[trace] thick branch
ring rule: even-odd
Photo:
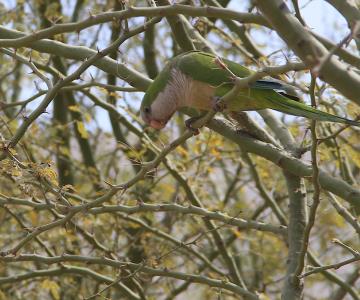
[[[258,155],[274,163],[289,173],[302,177],[311,177],[312,173],[312,169],[310,164],[302,162],[301,160],[292,156],[287,152],[267,143],[251,138],[245,134],[240,133],[237,131],[230,125],[224,121],[220,121],[216,119],[208,123],[208,127],[236,143],[244,150]],[[360,191],[342,180],[331,176],[320,168],[319,177],[320,186],[324,189],[329,191],[339,196],[352,205],[359,214],[360,212]]]
[[[70,23],[56,24],[46,29],[40,30],[34,33],[24,37],[17,37],[17,41],[10,37],[4,37],[0,42],[0,47],[9,47],[16,48],[28,46],[33,42],[42,39],[51,37],[57,34],[69,32],[78,32],[89,27],[119,19],[124,19],[136,17],[152,17],[175,16],[182,14],[195,17],[201,16],[222,18],[227,19],[232,19],[244,23],[254,23],[266,26],[267,22],[262,16],[254,14],[237,12],[229,9],[212,7],[197,7],[175,4],[177,5],[169,5],[161,7],[151,7],[147,8],[135,7],[131,7],[126,10],[102,13],[97,15],[91,15],[86,20],[78,22]]]
[[[342,63],[333,55],[328,57],[329,52],[319,41],[315,39],[307,29],[300,23],[298,19],[291,14],[285,3],[281,0],[257,0],[256,4],[280,36],[287,44],[302,60],[310,69],[314,69],[321,65],[321,69],[319,74],[320,78],[334,87],[345,96],[356,103],[360,105],[360,89],[353,88],[360,85],[360,75],[353,71],[346,65]]]
[[[148,211],[157,212],[174,212],[184,214],[190,214],[202,216],[207,218],[211,220],[215,220],[220,221],[227,225],[236,226],[241,229],[255,229],[261,231],[269,232],[273,233],[277,235],[285,235],[287,231],[285,226],[281,225],[273,225],[255,221],[247,220],[241,218],[229,216],[223,213],[217,212],[213,212],[201,207],[191,205],[191,206],[186,207],[176,204],[151,204],[143,203],[137,206],[113,205],[115,206],[109,205],[90,209],[88,213],[95,214],[99,214],[116,212],[120,212],[128,214],[132,214],[142,212],[150,212]],[[78,209],[75,206],[74,209]]]
[[[105,72],[113,74],[119,77],[134,87],[144,91],[146,90],[151,81],[150,79],[139,72],[127,67],[125,63],[118,62],[108,57],[99,58],[94,63],[94,65]],[[52,54],[66,58],[81,61],[88,59],[93,56],[96,55],[97,51],[81,46],[71,46],[57,41],[45,40],[33,42],[28,47],[40,52]],[[25,35],[18,31],[8,29],[4,27],[0,26],[0,38],[15,38],[22,37]]]
[[[35,261],[50,264],[63,261],[76,261],[86,263],[107,265],[119,268],[124,267],[129,269],[132,271],[136,271],[154,276],[174,278],[186,281],[190,281],[228,290],[236,294],[244,296],[248,299],[253,300],[259,300],[260,298],[255,294],[247,291],[232,283],[217,279],[213,279],[201,275],[197,275],[167,270],[169,269],[157,269],[133,263],[117,261],[105,258],[95,258],[73,255],[66,255],[54,257],[43,257],[43,256],[28,254],[30,255],[21,255],[14,257],[6,257],[0,258],[3,261]],[[98,274],[86,268],[65,265],[63,268],[59,268],[29,272],[23,275],[19,275],[11,277],[0,278],[0,284],[18,282],[30,278],[46,276],[55,276],[72,273],[91,276],[98,280],[110,283],[114,281],[113,280]]]

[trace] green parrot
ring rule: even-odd
[[[140,111],[141,116],[145,123],[156,129],[162,129],[177,110],[188,108],[203,111],[214,109],[219,98],[231,90],[233,86],[231,72],[241,78],[251,75],[251,71],[237,63],[224,59],[220,60],[226,67],[222,67],[219,63],[219,58],[211,54],[198,51],[191,51],[179,55],[172,59],[155,79],[146,92],[142,101]],[[324,121],[344,123],[349,125],[360,126],[359,122],[336,116],[313,108],[300,102],[298,98],[289,94],[286,84],[272,79],[263,79],[255,82],[248,88],[243,89],[235,98],[226,103],[225,111],[242,111],[259,110],[268,108],[292,115],[305,117],[311,119]]]

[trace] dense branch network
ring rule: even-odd
[[[1,250],[0,261],[9,267],[24,262],[31,269],[24,273],[7,272],[0,280],[0,286],[42,278],[71,275],[91,278],[99,284],[87,300],[116,290],[130,299],[148,299],[146,284],[141,284],[142,276],[182,280],[182,285],[171,287],[170,298],[182,293],[193,283],[199,283],[236,298],[261,299],[266,289],[248,279],[247,272],[256,279],[259,260],[256,253],[250,253],[254,268],[245,269],[241,252],[247,247],[253,247],[251,239],[271,241],[289,250],[279,258],[289,263],[283,267],[283,285],[278,291],[284,299],[301,299],[305,290],[303,283],[314,274],[320,273],[339,288],[339,295],[349,294],[353,299],[360,299],[360,295],[350,282],[339,277],[333,270],[351,266],[360,259],[358,251],[339,240],[338,245],[354,257],[321,264],[311,250],[310,238],[321,215],[322,197],[325,193],[338,217],[359,236],[360,232],[356,216],[360,211],[360,192],[354,178],[359,176],[358,167],[352,172],[343,162],[341,178],[336,171],[329,175],[329,166],[321,162],[319,150],[324,144],[335,151],[341,163],[343,159],[337,137],[358,136],[359,132],[346,126],[334,131],[312,122],[310,143],[306,146],[298,145],[298,140],[279,118],[267,111],[259,112],[267,127],[261,128],[252,117],[244,114],[228,119],[218,118],[217,110],[209,111],[192,124],[192,129],[175,130],[177,137],[159,139],[142,127],[132,105],[126,105],[130,96],[147,90],[157,72],[156,50],[153,31],[165,17],[172,34],[174,54],[194,48],[217,53],[208,36],[211,31],[216,32],[217,19],[224,21],[227,30],[218,29],[219,37],[232,43],[245,61],[256,62],[255,58],[264,61],[249,77],[238,78],[228,70],[234,86],[218,103],[225,103],[256,81],[268,76],[286,79],[283,74],[311,72],[312,80],[308,90],[314,107],[323,102],[325,86],[319,87],[315,78],[320,78],[358,106],[360,97],[359,56],[344,48],[353,40],[358,43],[360,27],[357,17],[359,12],[350,1],[327,1],[347,19],[350,33],[339,43],[333,43],[311,31],[306,25],[297,1],[293,1],[295,13],[291,12],[281,0],[256,0],[247,13],[225,8],[229,1],[204,1],[211,6],[171,4],[167,1],[150,2],[149,7],[114,6],[114,10],[90,15],[80,21],[75,10],[71,22],[57,22],[29,34],[0,26],[0,52],[17,63],[31,69],[31,76],[45,83],[46,89],[36,82],[36,93],[22,100],[8,101],[1,85],[9,75],[0,78],[1,95],[0,108],[5,113],[0,120],[7,133],[1,135],[0,169],[8,181],[3,184],[15,187],[16,192],[5,192],[0,181],[0,207],[6,211],[7,221],[15,222],[23,234]],[[84,166],[63,150],[71,145],[71,136],[57,135],[63,140],[54,152],[47,155],[69,165],[78,166],[82,180],[75,189],[73,182],[63,186],[59,185],[51,167],[37,160],[43,153],[34,153],[31,138],[36,127],[49,128],[49,124],[42,124],[43,116],[61,95],[65,109],[62,113],[71,116],[71,123],[64,117],[61,129],[74,122],[78,133],[76,137],[83,156]],[[248,33],[247,26],[255,25],[277,32],[290,49],[298,56],[299,60],[276,65],[258,49]],[[91,132],[92,145],[81,143],[81,139],[90,140],[88,131],[83,127],[81,110],[90,110],[108,114],[117,145],[110,150],[100,140],[107,138],[103,133]],[[89,30],[108,25],[113,37],[108,46],[99,49],[53,40],[59,36],[83,35]],[[209,160],[206,151],[215,151],[211,144],[212,136],[207,127],[228,143],[240,162],[233,178],[225,158]],[[80,236],[75,238],[79,253],[71,254],[49,246],[52,234],[60,234],[63,228],[72,230]],[[151,75],[144,75],[137,65],[119,60],[125,51],[137,47],[136,39],[144,39],[145,54]],[[237,203],[250,196],[236,192],[240,184],[251,187],[250,195],[255,193],[264,203],[254,214],[249,214],[247,204],[237,209]],[[105,221],[111,221],[117,241],[108,240],[94,233],[97,229],[88,225],[87,218],[106,227]],[[202,143],[210,141],[194,161],[179,163],[179,156],[188,157],[199,137],[194,137],[194,129],[201,129]],[[276,195],[277,185],[269,186],[261,158],[271,170],[281,169],[280,178],[284,195]],[[88,82],[75,82],[93,68],[108,74],[108,81],[104,82],[98,74]],[[105,173],[95,179],[116,178],[105,182],[95,182],[90,191],[80,186],[89,184],[90,174],[98,169]],[[86,163],[86,150],[94,156],[105,149],[110,153],[98,155],[96,170],[92,170]],[[210,170],[218,164],[225,180],[211,180]],[[172,201],[164,197],[166,184],[176,186]],[[131,163],[131,171],[118,175],[124,168],[118,167],[124,160]],[[120,109],[114,95],[117,91],[123,93],[124,104]],[[43,54],[58,58],[61,62],[44,63]],[[183,225],[184,233],[175,226],[176,222],[188,222],[189,229]],[[313,195],[308,217],[306,195]],[[301,158],[309,149],[311,157],[311,164]],[[134,261],[128,260],[139,248],[142,252]],[[207,174],[206,187],[199,180],[202,173]],[[158,250],[147,249],[148,236],[155,240],[149,242]],[[245,164],[251,175],[240,177]],[[28,58],[24,48],[37,52]],[[116,248],[126,238],[124,249]],[[138,17],[148,18],[140,26]],[[215,195],[220,188],[226,196]],[[236,125],[241,125],[247,132],[239,131]],[[158,199],[161,183],[164,192]],[[289,199],[289,208],[283,203],[284,199]],[[117,79],[122,79],[123,86],[117,85]],[[46,15],[41,15],[43,22],[48,21]],[[55,268],[43,267],[57,263]],[[83,6],[78,0],[77,10]],[[33,109],[27,116],[27,107]],[[359,276],[350,278],[354,283]],[[36,250],[42,254],[29,254]],[[210,189],[216,197],[210,197]],[[77,101],[68,101],[73,96]]]

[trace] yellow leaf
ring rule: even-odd
[[[49,290],[52,296],[55,300],[59,300],[60,298],[60,292],[59,294],[60,289],[59,285],[54,281],[47,279],[43,281],[41,285],[43,289]]]
[[[347,152],[348,152],[350,158],[354,164],[358,167],[360,167],[360,154],[357,150],[356,152],[352,147],[346,145],[345,147]]]
[[[159,187],[164,194],[170,194],[174,192],[175,190],[174,186],[170,184],[164,183],[163,184],[159,184]]]
[[[68,109],[71,111],[76,112],[80,112],[80,107],[77,105],[70,105],[72,106],[68,106]]]
[[[360,114],[360,110],[358,106],[355,104],[351,102],[350,101],[347,105],[347,110],[352,117],[355,117]]]
[[[39,222],[39,217],[37,213],[33,210],[32,209],[29,213],[30,221],[31,219],[32,226],[37,226]]]
[[[46,167],[38,170],[40,176],[49,180],[52,184],[57,185],[57,174],[55,170],[50,167]]]
[[[267,296],[267,295],[263,293],[259,293],[259,295],[258,293],[259,299],[264,300],[270,300],[269,296]]]
[[[6,300],[7,298],[5,294],[0,290],[0,300]]]
[[[71,155],[68,147],[66,146],[60,146],[59,148],[59,152],[63,155],[67,157],[71,157],[69,156]]]
[[[98,172],[96,168],[92,167],[88,167],[87,170],[89,171],[90,175],[98,176],[96,175],[98,175]]]
[[[8,173],[15,177],[17,177],[21,176],[22,173],[18,168],[14,168]]]
[[[242,235],[241,232],[236,229],[233,229],[232,231],[235,235],[237,238],[241,238]]]
[[[214,148],[210,148],[210,154],[212,155],[218,160],[221,158],[220,153],[216,147],[212,147]]]
[[[61,187],[62,191],[71,192],[76,192],[76,191],[75,187],[69,184],[67,184]]]
[[[85,121],[86,123],[90,123],[92,119],[91,115],[89,113],[85,113],[84,115]]]
[[[164,257],[166,258],[162,259],[162,265],[166,268],[170,269],[175,267],[176,265],[174,260],[169,257]]]
[[[300,130],[301,130],[297,124],[296,123],[292,123],[288,128],[290,132],[293,136],[299,136],[301,134]]]
[[[136,229],[142,227],[138,224],[134,223],[128,223],[130,224],[126,225],[128,228]]]
[[[76,123],[77,129],[81,137],[81,138],[85,139],[89,139],[87,138],[89,137],[83,122],[79,121],[76,121]]]
[[[189,157],[189,153],[183,146],[179,146],[177,149],[177,150],[181,156],[185,157],[183,158],[187,158]]]
[[[158,262],[154,257],[150,256],[147,260],[148,264],[153,267],[157,267],[158,266]]]
[[[9,153],[14,156],[17,154],[16,150],[13,148],[8,148]]]
[[[138,201],[135,199],[127,199],[125,203],[126,205],[133,206],[137,205]]]

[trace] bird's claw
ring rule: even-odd
[[[212,109],[216,112],[221,112],[225,110],[227,108],[225,103],[223,102],[221,97],[215,96],[213,98],[213,104]]]
[[[199,117],[192,117],[186,120],[185,121],[185,125],[188,130],[192,131],[193,135],[195,136],[199,134],[200,132],[201,131],[197,128],[194,128],[192,125],[195,121],[199,119]]]

